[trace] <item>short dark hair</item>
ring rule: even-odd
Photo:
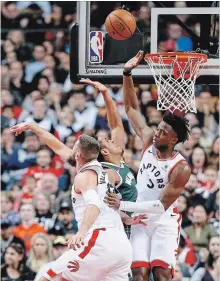
[[[97,159],[99,154],[100,148],[98,141],[94,138],[88,135],[84,134],[78,138],[79,142],[80,149],[82,152],[83,157],[87,159],[87,161],[90,161],[94,159]]]
[[[177,143],[183,142],[181,143],[183,143],[188,139],[190,131],[189,128],[189,122],[186,118],[170,113],[166,113],[168,114],[164,114],[163,119],[164,123],[165,122],[172,127],[176,134],[178,139]]]

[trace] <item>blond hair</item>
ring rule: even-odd
[[[35,272],[38,272],[42,263],[39,263],[39,261],[34,250],[34,244],[35,244],[37,239],[41,238],[42,239],[46,242],[47,248],[47,250],[44,259],[43,264],[47,263],[54,260],[53,256],[52,247],[52,243],[47,234],[43,233],[38,233],[34,235],[31,241],[31,246],[30,253],[29,257],[27,261],[27,265]]]

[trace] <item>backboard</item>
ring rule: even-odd
[[[138,20],[137,28],[134,35],[127,40],[119,41],[112,39],[106,34],[104,26],[105,17],[114,9],[114,5],[102,10],[105,12],[96,15],[92,2],[78,1],[77,14],[78,18],[77,23],[71,28],[71,46],[70,50],[71,64],[71,81],[76,84],[80,78],[90,78],[105,83],[118,84],[122,83],[123,64],[129,59],[136,54],[138,50],[143,50],[147,53],[155,53],[161,51],[174,48],[178,51],[195,51],[199,47],[207,47],[201,45],[199,38],[199,32],[201,37],[207,36],[207,31],[202,23],[202,19],[205,20],[210,19],[210,25],[211,35],[215,32],[213,42],[207,45],[212,45],[209,49],[212,54],[212,58],[209,58],[196,82],[198,84],[219,84],[219,67],[220,63],[218,50],[219,38],[218,28],[219,22],[219,7],[189,7],[181,8],[177,7],[161,8],[147,6],[146,18],[149,16],[150,22],[145,27],[142,23],[144,17]],[[151,71],[147,64],[143,61],[133,72],[134,83],[154,83]],[[97,41],[101,42],[99,50],[92,47]],[[180,27],[178,21],[182,21],[186,28]],[[106,6],[108,2],[98,2]],[[98,15],[98,23],[94,24]],[[203,40],[204,44],[210,40]],[[167,2],[162,2],[165,6]],[[116,8],[116,2],[110,2],[115,4]],[[144,12],[140,10],[139,14]],[[154,3],[152,2],[143,2],[146,3]]]

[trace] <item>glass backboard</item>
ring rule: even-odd
[[[215,30],[213,38],[214,46],[211,50],[212,54],[197,80],[196,84],[219,84],[219,68],[220,62],[217,44],[219,43],[219,7],[207,7],[203,8],[197,7],[190,7],[182,8],[178,7],[160,8],[152,7],[152,2],[147,2],[135,15],[137,19],[137,28],[133,36],[127,40],[119,41],[110,38],[105,31],[104,22],[106,17],[117,5],[103,8],[103,12],[98,15],[94,12],[95,8],[93,2],[79,1],[77,10],[78,20],[71,30],[71,79],[73,83],[77,83],[81,77],[86,78],[96,79],[104,83],[122,83],[123,64],[141,49],[148,53],[153,53],[161,51],[196,51],[198,44],[197,40],[202,33],[200,23],[201,15],[206,16],[211,15],[211,35]],[[147,64],[143,61],[137,68],[133,70],[133,75],[135,83],[153,83],[154,81],[150,70]],[[189,33],[177,23],[178,19],[184,23],[193,34]],[[94,51],[92,45],[92,40],[99,41],[100,48]],[[103,2],[106,6],[108,2]],[[148,23],[143,25],[148,19]],[[111,4],[117,2],[110,2]]]

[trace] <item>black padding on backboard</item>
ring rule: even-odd
[[[131,58],[135,56],[139,50],[143,50],[144,48],[144,38],[143,34],[139,33],[134,33],[133,36],[126,40],[116,40],[112,38],[107,34],[105,35],[104,54],[104,59],[102,64],[107,65],[114,65],[120,63],[124,63],[126,62]]]
[[[70,34],[70,76],[72,83],[77,83],[79,80],[79,75],[78,77],[79,71],[79,66],[78,47],[78,31],[79,27],[77,23],[76,23],[71,27]]]

